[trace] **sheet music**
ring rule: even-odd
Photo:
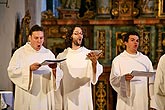
[[[156,75],[156,72],[152,72],[140,71],[133,71],[130,73],[134,76],[139,76],[148,77],[152,77],[155,73]]]
[[[101,50],[91,50],[91,52],[93,52],[97,55],[101,53],[103,51]]]
[[[12,91],[2,90],[0,90],[0,94],[5,93],[12,93]]]
[[[46,60],[41,63],[41,65],[47,65],[55,63],[58,63],[63,61],[67,59],[65,58],[61,59],[57,59],[53,60]]]

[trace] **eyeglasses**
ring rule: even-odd
[[[83,35],[83,33],[81,32],[73,32],[74,35],[80,35],[78,34]]]

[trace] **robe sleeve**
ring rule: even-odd
[[[53,74],[52,72],[51,76],[53,83],[53,87],[55,90],[56,92],[60,86],[60,83],[63,76],[63,71],[59,68],[61,67],[57,66],[56,71],[56,79]]]
[[[121,78],[120,74],[119,65],[117,62],[113,61],[112,64],[111,71],[109,79],[111,85],[114,90],[119,94],[121,93],[119,93],[120,89],[120,84],[122,76]]]
[[[120,96],[123,98],[126,98],[130,96],[129,93],[130,95],[130,85],[129,87],[130,83],[130,82],[125,81],[125,79],[124,75],[121,75],[120,70],[120,65],[118,60],[120,59],[114,59],[112,63],[111,71],[109,80],[110,82],[110,84],[112,87],[118,94]]]
[[[29,84],[32,84],[33,78],[33,74],[31,78],[32,78],[30,81],[30,69],[29,65],[21,66],[24,64],[22,64],[23,62],[21,58],[22,58],[21,53],[18,51],[16,51],[13,55],[9,63],[8,70],[7,68],[8,72],[8,75],[11,81],[16,85],[23,89],[28,91],[29,90],[31,89],[31,85]]]
[[[92,79],[91,79],[92,83],[94,86],[97,83],[99,77],[103,73],[103,66],[97,61],[97,65],[96,65],[97,67],[96,67],[96,74],[92,74],[92,77],[91,77]],[[91,69],[92,71],[93,69]],[[93,73],[93,71],[92,72]],[[92,64],[91,65],[92,65]],[[92,67],[91,67],[92,68]]]

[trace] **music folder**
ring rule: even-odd
[[[133,71],[130,73],[134,76],[139,76],[148,77],[152,77],[155,73],[156,75],[156,72],[152,72],[140,71]]]
[[[66,58],[62,58],[64,59],[60,59],[50,60],[46,60],[41,63],[41,65],[47,65],[57,63],[61,62],[66,60]]]

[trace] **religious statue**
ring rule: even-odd
[[[67,9],[80,9],[81,5],[81,0],[62,0],[63,7]]]

